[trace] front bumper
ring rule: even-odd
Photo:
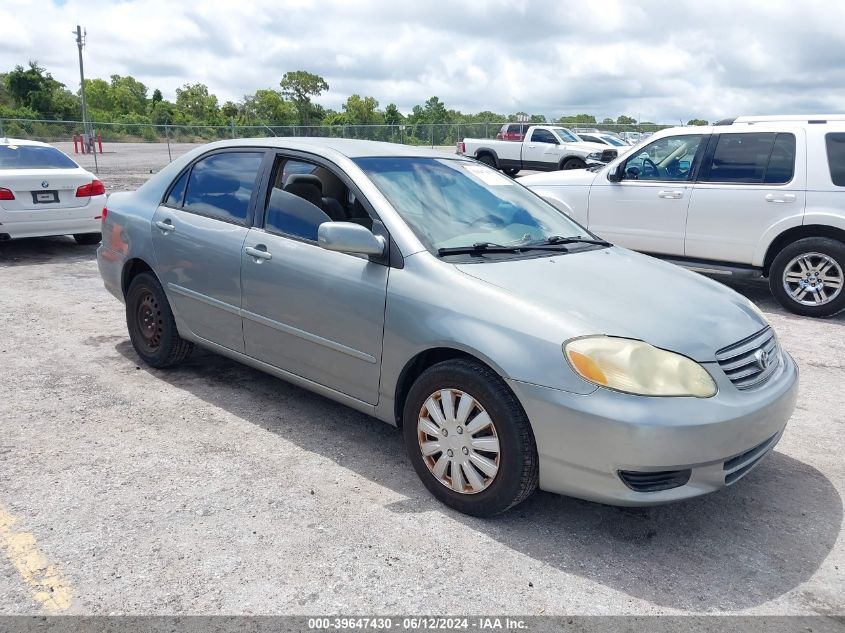
[[[718,384],[719,392],[712,398],[665,398],[634,396],[604,389],[582,395],[512,380],[507,381],[522,404],[532,425],[540,457],[540,489],[614,505],[634,506],[659,504],[702,495],[732,484],[752,469],[776,444],[795,407],[798,385],[798,369],[789,354],[782,350],[782,361],[778,370],[760,388],[744,391],[737,390],[715,363],[705,365]],[[679,487],[653,492],[639,492],[628,487],[619,476],[619,471],[658,472],[691,470],[688,482]]]

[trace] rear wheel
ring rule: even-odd
[[[492,155],[488,154],[481,154],[477,159],[478,161],[483,163],[493,168],[497,168],[495,159]]]
[[[101,233],[97,233],[75,234],[73,236],[78,245],[94,245],[100,243],[101,239]]]
[[[173,315],[161,285],[153,274],[145,272],[139,274],[131,281],[126,297],[126,319],[131,342],[135,350],[145,363],[156,368],[164,368],[184,361],[193,352],[193,344],[181,338],[178,333]]]
[[[845,309],[845,290],[843,286],[845,274],[845,244],[834,239],[810,237],[798,240],[787,246],[776,256],[770,268],[769,279],[771,291],[780,304],[791,312],[805,316],[818,317],[832,316]]]
[[[489,516],[503,512],[527,498],[538,486],[538,461],[536,444],[527,418],[521,406],[503,380],[488,367],[478,362],[462,359],[438,363],[422,373],[412,386],[404,405],[403,430],[407,449],[414,468],[428,490],[441,502],[461,512],[477,516]]]
[[[515,176],[519,173],[520,169],[516,168],[504,168],[502,171],[507,175],[511,177]]]
[[[582,169],[586,168],[586,163],[581,159],[576,157],[572,157],[561,162],[560,169],[565,170]]]

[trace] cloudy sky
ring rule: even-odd
[[[34,58],[75,91],[78,86],[77,56],[72,29],[79,23],[87,27],[86,77],[107,77],[112,74],[130,74],[172,99],[176,88],[187,82],[203,82],[222,100],[237,100],[259,88],[276,87],[284,71],[302,69],[323,75],[332,89],[317,101],[335,109],[353,92],[375,96],[382,107],[393,101],[404,111],[436,94],[450,107],[467,112],[486,110],[509,113],[521,110],[555,116],[587,112],[601,117],[625,114],[645,120],[670,123],[695,117],[711,119],[737,114],[841,112],[845,107],[845,1],[711,0],[640,1],[428,0],[199,0],[182,4],[174,0],[124,0],[116,3],[91,0],[3,0],[0,6],[0,72]]]

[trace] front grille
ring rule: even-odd
[[[739,389],[748,389],[760,385],[772,375],[781,363],[781,352],[774,331],[769,327],[741,341],[716,352],[716,358],[720,366],[732,383]]]
[[[631,489],[638,492],[653,492],[675,488],[685,485],[689,481],[691,474],[691,469],[681,470],[653,472],[627,471],[619,471],[619,476],[625,485]]]
[[[741,478],[757,465],[774,446],[779,436],[776,434],[758,445],[739,455],[724,462],[723,469],[725,472],[725,482],[728,486]]]

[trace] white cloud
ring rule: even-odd
[[[97,0],[71,0],[58,4],[33,0],[5,0],[0,16],[5,32],[0,44],[0,71],[35,58],[72,89],[79,85],[73,30],[78,22],[87,26],[86,76],[132,75],[171,98],[182,83],[204,82],[222,100],[235,100],[262,87],[276,87],[284,71],[304,69],[323,75],[332,88],[318,102],[336,109],[352,93],[375,96],[382,106],[394,101],[404,111],[436,94],[450,107],[464,111],[526,111],[554,115],[590,112],[603,117],[627,114],[657,121],[673,122],[697,116],[711,119],[741,113],[836,111],[845,100],[845,41],[841,36],[845,4],[810,0],[800,2],[713,0],[709,1],[564,3],[527,0],[495,0],[406,2],[371,0],[256,0],[238,3],[220,0],[181,4],[167,0],[131,0],[107,4]]]

